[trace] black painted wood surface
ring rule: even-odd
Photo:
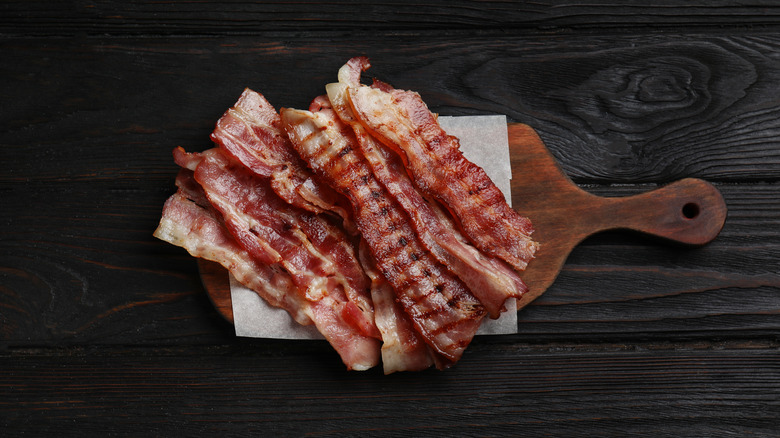
[[[586,5],[560,2],[477,2],[277,4],[246,2],[38,2],[0,3],[0,148],[0,426],[12,435],[110,433],[119,435],[414,436],[780,436],[780,54],[780,9],[772,2],[590,2]],[[238,339],[216,312],[202,289],[195,262],[183,251],[151,237],[176,174],[171,148],[206,149],[214,122],[247,86],[264,93],[275,106],[305,107],[347,58],[363,53],[373,59],[372,74],[398,87],[418,90],[434,111],[448,115],[500,113],[534,127],[575,183],[602,197],[635,194],[684,177],[699,177],[717,185],[730,211],[721,236],[703,248],[679,248],[627,233],[611,232],[592,237],[574,250],[556,283],[539,299],[521,311],[518,335],[476,339],[455,369],[385,376],[378,371],[348,374],[328,346],[321,343]]]

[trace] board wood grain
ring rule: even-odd
[[[513,347],[472,348],[451,372],[406,373],[383,377],[380,372],[344,373],[337,362],[308,341],[298,341],[300,348],[282,355],[257,348],[174,350],[129,350],[119,356],[79,353],[63,356],[33,353],[19,359],[0,358],[0,390],[4,395],[0,408],[0,425],[11,431],[75,436],[86,431],[123,435],[206,435],[230,432],[240,436],[258,435],[335,437],[352,436],[397,436],[411,433],[437,437],[482,435],[517,436],[572,436],[591,429],[600,436],[648,435],[679,436],[777,435],[778,352],[747,345],[714,352],[699,348],[616,351],[541,350]]]

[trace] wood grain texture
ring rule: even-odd
[[[3,92],[19,106],[3,108],[2,116],[10,128],[3,141],[21,155],[40,146],[38,128],[56,129],[69,147],[56,150],[65,160],[86,152],[96,160],[110,160],[113,156],[93,149],[107,143],[132,149],[164,167],[167,157],[166,145],[208,148],[207,135],[216,120],[246,85],[263,93],[277,106],[303,107],[331,81],[342,61],[357,53],[370,55],[375,66],[369,73],[404,88],[419,90],[434,111],[449,115],[497,113],[534,127],[566,171],[578,183],[668,182],[686,177],[697,177],[713,181],[777,181],[780,174],[778,99],[775,86],[780,77],[776,53],[780,44],[777,34],[723,37],[691,34],[671,35],[547,37],[445,37],[393,36],[394,46],[382,48],[382,36],[298,39],[293,41],[231,37],[212,39],[69,39],[48,41],[44,48],[39,40],[9,39],[2,42],[8,64],[1,68],[8,81]],[[91,159],[75,169],[45,168],[51,160],[29,163],[12,173],[34,178],[107,177],[137,170],[138,158],[121,166],[96,170]],[[59,104],[41,106],[43,96]]]
[[[446,373],[428,372],[382,376],[380,372],[345,373],[317,347],[325,342],[297,341],[314,348],[282,357],[243,350],[203,350],[199,356],[177,352],[144,352],[114,356],[79,354],[67,356],[32,355],[10,360],[0,357],[0,364],[6,372],[0,377],[3,400],[0,404],[0,423],[6,430],[74,436],[90,431],[120,435],[209,435],[228,431],[238,436],[270,435],[282,437],[403,436],[414,434],[437,437],[497,435],[504,436],[578,436],[584,431],[598,431],[598,436],[714,436],[741,435],[772,436],[777,432],[780,380],[777,351],[752,348],[716,351],[698,349],[612,352],[543,351],[513,347],[472,348],[456,368]]]
[[[533,222],[534,232],[533,237],[541,246],[521,276],[530,289],[518,300],[517,309],[524,307],[544,293],[555,280],[573,248],[592,235],[609,230],[623,230],[641,233],[677,244],[701,246],[711,242],[722,229],[727,215],[727,208],[720,192],[712,185],[701,179],[686,178],[647,192],[621,197],[600,197],[577,187],[563,172],[533,128],[522,124],[508,124],[508,133],[512,172],[511,190],[513,204]]]
[[[547,33],[571,29],[580,30],[625,28],[666,29],[670,27],[714,27],[726,25],[745,27],[776,27],[780,22],[780,9],[775,2],[765,0],[742,4],[734,2],[717,2],[673,0],[658,2],[600,0],[584,3],[558,0],[524,1],[453,1],[431,0],[423,2],[407,0],[388,2],[347,0],[323,2],[201,1],[156,2],[111,0],[59,2],[58,1],[5,1],[0,4],[0,32],[8,34],[41,35],[104,34],[125,35],[186,35],[257,34],[288,31],[418,31],[423,30],[440,32],[464,29],[480,29],[509,31],[526,30]]]
[[[780,11],[774,2],[587,2],[542,2],[365,2],[356,17],[354,2],[6,2],[0,3],[0,149],[0,426],[6,434],[214,435],[451,436],[456,433],[486,436],[778,436],[780,308],[780,93]],[[447,115],[504,114],[537,130],[564,170],[582,189],[599,196],[629,196],[687,177],[710,180],[722,194],[730,212],[719,238],[702,248],[678,248],[632,233],[604,232],[587,239],[571,252],[555,285],[521,312],[518,335],[477,338],[455,370],[384,376],[378,371],[348,374],[326,343],[238,339],[203,291],[194,259],[151,236],[176,173],[170,149],[206,150],[214,123],[248,85],[278,106],[305,107],[348,57],[367,54],[375,65],[369,73],[402,88],[418,90],[434,111]]]

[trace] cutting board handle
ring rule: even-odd
[[[599,228],[603,230],[610,229],[627,228],[681,243],[696,246],[703,245],[711,241],[719,234],[726,220],[727,207],[719,191],[709,183],[703,180],[694,178],[686,178],[645,193],[621,198],[604,198],[599,217],[604,221]]]

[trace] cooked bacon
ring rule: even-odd
[[[309,299],[316,301],[340,288],[346,293],[349,303],[345,308],[367,336],[379,336],[378,332],[373,323],[372,305],[368,297],[368,280],[363,272],[349,239],[339,228],[322,217],[299,209],[284,202],[268,187],[266,179],[257,177],[240,164],[233,161],[219,149],[212,149],[201,154],[202,160],[195,170],[195,178],[204,189],[210,202],[222,215],[229,230],[249,253],[265,263],[279,263],[290,273],[295,283]]]
[[[306,306],[297,293],[289,274],[278,266],[259,263],[254,259],[236,242],[225,226],[220,215],[210,205],[203,190],[195,181],[190,170],[182,169],[175,180],[179,190],[166,201],[160,223],[154,233],[155,237],[186,249],[191,255],[219,263],[231,272],[236,279],[263,297],[270,305],[286,309],[296,321],[305,325],[313,323],[304,310]]]
[[[270,178],[271,186],[280,197],[291,204],[309,211],[317,213],[329,211],[338,215],[350,225],[350,219],[344,206],[345,201],[329,187],[316,179],[291,147],[287,138],[281,130],[279,114],[261,94],[247,88],[233,107],[227,110],[219,120],[211,136],[213,141],[232,156],[258,175]]]
[[[513,269],[500,259],[488,256],[474,248],[460,232],[457,226],[435,200],[425,198],[411,180],[405,170],[399,156],[369,135],[365,128],[356,121],[349,105],[346,94],[347,88],[343,83],[328,84],[327,88],[329,100],[341,120],[350,124],[354,130],[360,150],[370,165],[375,176],[395,198],[410,217],[412,225],[426,247],[442,263],[446,265],[462,280],[485,307],[492,318],[498,318],[507,299],[520,297],[528,288]],[[326,103],[321,101],[318,106],[325,111]]]
[[[298,153],[323,180],[349,198],[353,208],[353,217],[383,275],[393,285],[397,300],[411,320],[415,328],[433,349],[446,360],[436,365],[445,367],[458,360],[473,337],[485,313],[485,309],[458,278],[434,258],[419,240],[403,210],[373,175],[367,162],[359,153],[354,138],[346,137],[337,118],[307,111],[283,109],[281,113],[283,125]]]
[[[371,307],[364,292],[360,297],[348,297],[344,287],[334,287],[323,293],[308,294],[296,285],[294,279],[281,263],[269,264],[260,262],[236,240],[228,230],[221,215],[212,205],[203,189],[196,181],[192,171],[183,168],[177,180],[178,191],[166,202],[160,224],[154,235],[159,238],[186,249],[194,256],[218,262],[232,273],[237,280],[257,293],[271,305],[283,308],[299,323],[306,325],[313,323],[339,354],[349,369],[364,370],[374,366],[379,362],[380,350],[378,331],[371,321],[366,321],[365,314],[355,303]],[[177,150],[177,160],[188,164],[208,162],[214,153],[198,154],[187,154],[182,150]],[[322,247],[329,238],[326,233],[314,238]],[[344,252],[336,248],[335,254]]]
[[[412,323],[409,318],[395,301],[395,294],[392,287],[379,271],[374,260],[371,256],[365,240],[361,240],[359,252],[359,259],[372,283],[371,294],[375,310],[375,318],[376,324],[382,335],[383,344],[381,350],[383,369],[385,374],[402,371],[418,371],[428,368],[434,364],[433,355],[426,343],[414,329]]]
[[[262,95],[246,88],[235,105],[223,114],[211,136],[218,147],[198,154],[175,148],[174,159],[182,168],[177,179],[178,191],[167,201],[155,236],[185,248],[193,255],[220,263],[273,306],[284,307],[299,324],[313,324],[333,346],[349,369],[367,369],[377,364],[381,353],[385,373],[436,367],[443,370],[458,361],[486,315],[498,318],[508,299],[520,297],[527,289],[518,274],[533,256],[538,244],[531,239],[532,224],[505,204],[504,197],[482,169],[465,159],[455,138],[447,135],[416,93],[396,89],[376,79],[370,87],[359,84],[362,72],[369,67],[367,58],[352,58],[339,71],[339,83],[327,85],[328,95],[315,98],[308,111],[283,109],[280,115]],[[361,240],[359,257],[354,244]]]
[[[355,118],[375,137],[401,155],[407,168],[420,188],[427,194],[440,200],[454,213],[464,231],[480,250],[504,260],[518,270],[524,270],[539,245],[529,237],[533,230],[530,221],[513,210],[506,202],[504,196],[491,180],[482,168],[467,160],[461,152],[457,138],[447,135],[417,93],[392,89],[387,83],[371,87],[359,84],[360,74],[370,66],[366,58],[354,58],[342,67],[339,73],[339,81],[346,86],[349,103]]]

